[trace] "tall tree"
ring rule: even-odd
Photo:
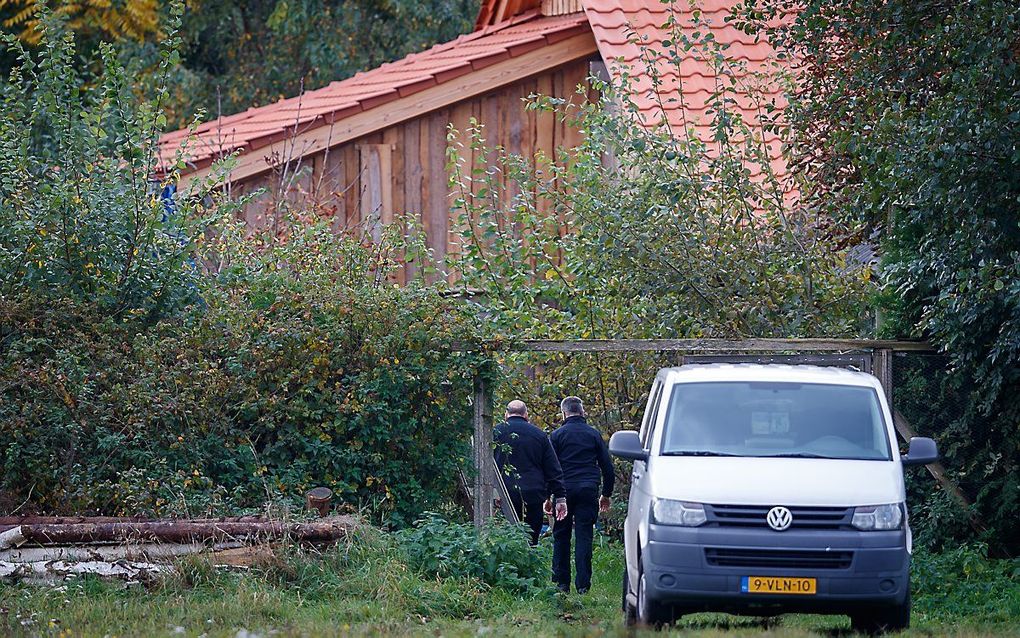
[[[170,126],[183,126],[200,110],[208,116],[233,113],[322,86],[452,38],[471,29],[479,1],[475,0],[188,0],[181,32],[183,43],[179,65],[172,72],[169,101],[165,102]],[[38,40],[38,16],[41,8],[48,5],[57,15],[64,16],[86,58],[99,42],[113,42],[143,92],[152,93],[161,81],[153,76],[159,57],[161,0],[111,0],[79,2],[67,0],[0,0],[0,30],[33,46]],[[0,71],[11,68],[14,58],[0,56]]]
[[[183,28],[185,46],[177,79],[175,113],[170,117],[180,125],[201,108],[210,116],[234,113],[299,93],[303,89],[313,89],[450,39],[470,29],[477,10],[477,0],[244,0],[191,0]]]
[[[927,336],[952,357],[970,413],[944,441],[970,492],[977,496],[980,516],[998,533],[999,546],[1020,547],[1020,530],[1014,525],[1020,506],[1020,235],[1020,5],[1013,0],[839,0],[805,0],[794,18],[783,0],[747,0],[743,18],[775,25],[773,36],[801,66],[798,90],[790,110],[792,150],[797,166],[812,177],[808,201],[842,219],[856,223],[862,236],[879,238],[882,251],[883,305],[888,317],[883,329],[890,334]]]
[[[82,2],[72,1],[52,3],[54,12],[67,20],[69,28],[83,35],[117,40],[124,39],[141,41],[157,35],[160,19],[160,0],[135,0],[116,2],[108,0],[86,0]],[[29,44],[38,44],[41,36],[39,15],[47,4],[46,0],[0,0],[0,26],[17,32],[20,39]]]

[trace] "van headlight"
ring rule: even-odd
[[[852,520],[852,524],[855,528],[866,531],[883,530],[895,530],[901,528],[903,521],[903,509],[901,504],[884,504],[886,505],[855,507]]]
[[[652,513],[654,522],[659,524],[694,527],[704,524],[707,518],[703,504],[666,499],[655,498],[652,505]]]

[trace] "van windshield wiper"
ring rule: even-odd
[[[660,456],[692,456],[715,457],[731,457],[740,456],[740,455],[722,452],[703,450],[672,450],[662,452]]]
[[[756,455],[757,458],[806,458],[821,459],[832,458],[827,456],[811,453],[800,452],[796,453],[785,453],[765,455]]]

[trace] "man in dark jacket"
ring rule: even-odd
[[[557,587],[564,592],[569,592],[571,574],[570,559],[571,535],[573,530],[575,537],[574,557],[576,572],[575,585],[579,593],[586,593],[591,585],[594,526],[599,512],[608,512],[611,503],[610,498],[615,482],[614,469],[605,443],[600,433],[586,422],[582,401],[573,395],[562,400],[560,408],[565,422],[549,436],[562,468],[566,490],[568,515],[554,524],[553,576]]]
[[[547,435],[540,429],[527,420],[527,407],[522,401],[516,400],[508,403],[505,416],[506,422],[496,427],[494,438],[496,461],[504,479],[511,503],[519,519],[527,524],[532,531],[531,544],[536,546],[544,521],[543,506],[552,494],[556,502],[556,519],[561,519],[568,515],[562,471]]]

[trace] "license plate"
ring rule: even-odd
[[[817,584],[815,578],[744,576],[741,580],[741,592],[755,594],[802,595],[813,595],[817,593]]]

